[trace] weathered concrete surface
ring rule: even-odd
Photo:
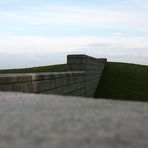
[[[93,97],[97,87],[100,80],[105,66],[107,61],[107,59],[98,59],[85,55],[81,54],[78,54],[74,55],[68,55],[67,58],[67,63],[68,71],[62,72],[54,72],[38,73],[8,74],[0,74],[0,91],[13,92],[33,93],[40,94],[54,94],[59,95],[74,96]]]
[[[101,100],[88,99],[80,98],[75,98],[44,95],[36,95],[5,93],[0,93],[0,148],[68,148],[148,148],[148,103],[125,102],[121,101]]]
[[[101,59],[103,58],[98,59],[82,54],[77,54],[75,55],[68,55],[67,58],[67,63],[70,71],[85,71],[85,95],[80,95],[82,96],[89,97],[93,97],[100,80],[105,67],[107,62],[107,59]],[[72,95],[75,96],[79,96],[77,95]],[[56,94],[55,92],[54,94]]]

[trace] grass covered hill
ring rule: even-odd
[[[148,101],[148,66],[137,65],[133,64],[120,63],[108,62],[103,73],[103,75],[97,88],[94,97],[97,98],[115,99],[120,100],[133,100],[133,101],[137,100],[144,101]],[[18,69],[0,70],[0,74],[4,74],[23,73],[29,73],[48,72],[61,72],[69,70],[66,64],[61,64],[59,65],[48,66]]]
[[[60,72],[67,71],[67,69],[68,69],[66,64],[61,64],[59,65],[46,66],[36,67],[30,68],[18,69],[14,69],[0,70],[0,74],[7,74],[22,73],[32,73],[47,72]]]
[[[95,98],[107,98],[114,99],[129,100],[133,100],[148,101],[148,66],[145,66],[132,64],[118,63],[108,62],[105,69],[103,73],[103,76],[98,86],[95,94]]]

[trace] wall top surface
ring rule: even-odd
[[[18,147],[25,148],[38,148],[42,147],[47,148],[51,147],[58,148],[68,148],[72,147],[81,148],[92,148],[90,147],[98,148],[96,147],[105,148],[117,147],[124,148],[148,148],[148,143],[147,139],[148,135],[148,103],[128,102],[121,101],[86,99],[85,98],[47,95],[42,95],[14,93],[4,93],[0,93],[0,134],[1,132],[0,141],[0,147],[9,148],[14,148]]]

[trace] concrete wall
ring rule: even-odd
[[[69,67],[69,71],[67,72],[62,72],[40,73],[20,74],[10,74],[0,75],[0,91],[13,91],[18,92],[33,93],[54,94],[63,95],[78,96],[82,96],[91,97],[93,96],[99,81],[101,77],[101,75],[105,66],[106,60],[102,59],[97,59],[90,57],[86,55],[68,55],[67,59],[67,63]]]
[[[72,71],[78,70],[83,71],[87,72],[86,73],[85,79],[86,83],[85,92],[86,90],[86,97],[93,97],[94,94],[101,77],[103,71],[107,61],[107,59],[98,59],[85,55],[68,55],[67,58],[67,62],[69,66],[69,70]]]
[[[0,75],[0,90],[3,91],[13,91],[18,92],[35,93],[54,94],[64,95],[68,95],[85,96],[85,72],[79,71],[75,72],[65,72],[53,73],[49,73],[29,74],[20,74],[10,75],[12,74],[6,75]]]

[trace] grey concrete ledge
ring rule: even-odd
[[[100,100],[80,98],[78,97],[67,97],[48,95],[41,95],[13,93],[0,93],[0,147],[3,148],[147,148],[148,146],[148,103],[132,102],[116,101],[106,100],[100,99]]]
[[[8,84],[15,83],[28,82],[32,81],[43,80],[59,78],[66,76],[69,76],[82,75],[86,73],[83,71],[68,71],[66,72],[56,72],[40,73],[30,73],[14,74],[0,74],[0,84]]]
[[[67,59],[69,60],[69,59],[72,60],[73,59],[77,59],[78,61],[79,64],[81,60],[81,62],[85,61],[85,59],[88,59],[98,62],[106,63],[107,62],[107,58],[96,58],[83,54],[74,54],[70,55],[67,55]],[[70,61],[68,62],[72,63]],[[80,60],[80,61],[79,62],[79,60]]]

